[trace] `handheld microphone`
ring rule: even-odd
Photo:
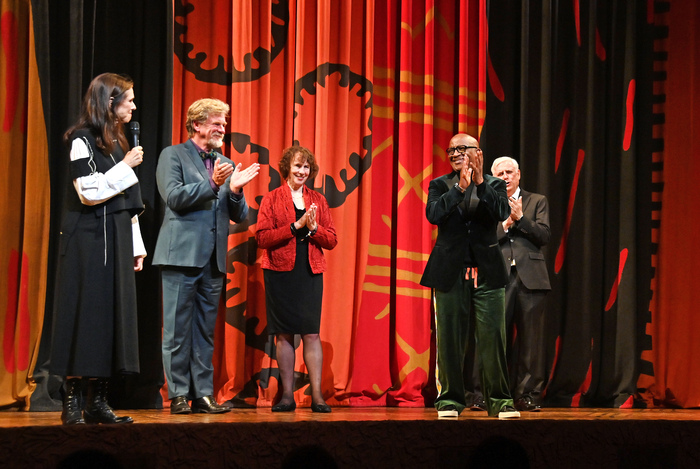
[[[131,133],[131,138],[132,148],[138,146],[139,146],[140,127],[139,122],[135,121],[131,121],[129,124],[129,128]]]

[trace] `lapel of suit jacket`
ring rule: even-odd
[[[459,172],[455,172],[453,171],[452,173],[445,175],[444,179],[447,186],[448,190],[455,184],[459,182],[460,178],[460,174]]]
[[[532,195],[528,192],[521,189],[522,205],[522,210],[524,215],[529,204],[531,198],[530,195]]]
[[[445,182],[447,186],[448,191],[456,184],[460,182],[460,172],[454,172],[445,176]],[[467,215],[468,211],[470,214],[473,210],[467,203],[467,196],[465,195],[462,200],[458,205],[463,215]],[[472,191],[473,187],[471,185],[467,190],[465,194],[469,194],[470,198],[472,195]],[[477,204],[478,204],[478,199],[476,200]]]

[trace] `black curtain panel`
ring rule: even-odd
[[[648,3],[626,0],[563,2],[512,2],[508,0],[487,0],[489,61],[486,114],[481,140],[488,171],[494,158],[508,154],[520,162],[522,188],[548,196],[552,236],[546,252],[552,288],[547,300],[547,347],[551,378],[544,401],[551,406],[633,406],[637,378],[644,365],[639,359],[642,350],[650,344],[644,330],[649,317],[651,266],[651,146],[653,26],[647,21]]]
[[[34,0],[32,4],[37,45],[37,55],[48,133],[51,180],[51,232],[45,317],[37,364],[33,376],[38,387],[31,397],[31,410],[56,410],[60,405],[61,378],[48,375],[48,360],[51,343],[51,330],[53,305],[55,276],[56,243],[65,186],[71,182],[68,173],[68,150],[62,141],[63,132],[77,119],[83,95],[93,77],[105,72],[123,73],[133,78],[137,109],[133,118],[141,124],[140,143],[144,148],[144,162],[137,169],[146,210],[139,220],[147,251],[152,255],[162,216],[161,202],[155,183],[156,160],[161,149],[171,142],[172,50],[172,2],[151,0]],[[110,401],[117,407],[138,408],[158,407],[162,405],[159,389],[163,381],[160,353],[161,322],[159,278],[157,269],[150,268],[150,257],[146,257],[144,270],[136,274],[138,290],[140,367],[141,374],[127,379],[115,379],[112,385],[114,398]]]

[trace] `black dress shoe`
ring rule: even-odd
[[[325,403],[317,404],[312,402],[311,406],[312,412],[321,413],[329,413],[332,411],[331,407],[324,402]]]
[[[294,411],[296,407],[296,402],[294,401],[289,402],[291,403],[279,403],[275,405],[272,406],[271,411],[274,412],[290,412]]]
[[[528,395],[524,395],[514,401],[514,405],[516,409],[520,411],[537,412],[541,411],[541,406],[535,403],[534,399]]]
[[[219,405],[212,396],[204,396],[196,399],[192,401],[192,413],[200,413],[217,414],[229,412],[232,410],[230,408],[222,405]]]
[[[178,396],[173,398],[171,402],[170,409],[171,414],[189,414],[193,412],[187,401],[187,398],[184,396]]]
[[[482,396],[480,395],[474,395],[472,403],[470,407],[470,410],[475,411],[487,411],[487,409],[484,401]]]

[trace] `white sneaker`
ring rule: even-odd
[[[515,409],[514,407],[510,406],[504,406],[499,413],[498,416],[499,419],[505,419],[520,418],[520,412]]]
[[[437,411],[439,412],[438,413],[438,417],[441,418],[456,418],[460,415],[459,414],[455,406],[453,405],[448,405]]]

